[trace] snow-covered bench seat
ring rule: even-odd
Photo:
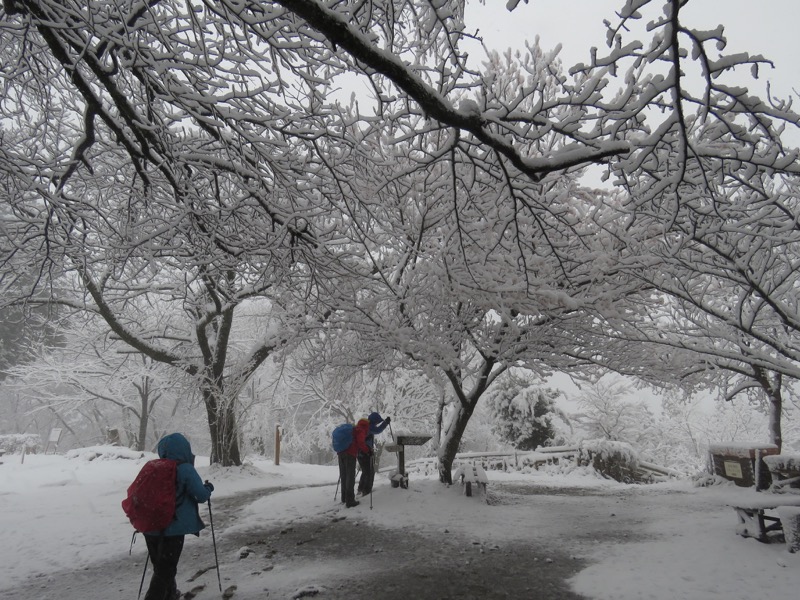
[[[763,460],[771,474],[772,480],[772,484],[769,491],[775,493],[785,493],[800,494],[800,455],[794,454],[778,454],[764,457]]]
[[[456,470],[454,474],[454,480],[459,480],[464,486],[466,496],[472,496],[472,484],[475,483],[478,487],[483,489],[485,494],[488,482],[488,478],[485,471],[481,465],[463,465]]]
[[[800,507],[800,494],[787,494],[767,492],[757,492],[753,491],[734,495],[727,503],[736,513],[739,521],[735,532],[744,537],[752,537],[762,542],[769,542],[769,532],[781,532],[784,528],[779,514],[784,507]],[[789,551],[793,551],[791,546]]]

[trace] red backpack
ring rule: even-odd
[[[176,503],[176,489],[177,461],[169,459],[155,459],[147,462],[142,468],[132,484],[128,487],[126,499],[122,501],[122,507],[134,528],[140,532],[162,531],[174,520]]]

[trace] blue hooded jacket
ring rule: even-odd
[[[371,451],[374,447],[374,436],[382,433],[388,424],[381,416],[378,412],[372,412],[368,417],[369,427],[368,436],[367,434],[366,442]]]
[[[189,441],[180,433],[173,433],[164,437],[159,441],[157,451],[160,458],[172,459],[177,461],[176,503],[176,513],[174,519],[164,532],[164,536],[174,536],[190,534],[198,535],[205,525],[200,518],[198,505],[209,500],[211,493],[204,485],[202,479],[194,467],[194,458]],[[161,532],[146,532],[150,535],[157,535]]]

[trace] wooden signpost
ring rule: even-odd
[[[405,446],[422,445],[428,442],[432,436],[427,434],[399,434],[394,444],[388,444],[384,446],[384,450],[391,452],[396,452],[398,456],[398,470],[391,475],[391,486],[395,488],[399,487],[405,489],[408,487],[408,475],[405,470],[405,459],[404,454]]]

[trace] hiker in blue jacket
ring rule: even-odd
[[[372,412],[367,418],[369,426],[366,442],[369,451],[365,453],[361,451],[358,455],[358,462],[361,469],[361,474],[358,485],[357,493],[362,496],[370,495],[374,481],[374,436],[383,432],[386,427],[390,424],[391,418],[387,416],[384,420],[378,412]]]
[[[199,504],[207,502],[214,488],[211,483],[203,481],[194,466],[195,457],[192,453],[189,441],[181,433],[172,433],[159,440],[157,450],[159,458],[165,458],[177,461],[176,492],[176,507],[174,519],[164,531],[144,532],[149,555],[154,571],[144,600],[177,600],[181,595],[176,583],[177,567],[183,547],[185,535],[190,534],[198,535],[205,526],[199,515]]]

